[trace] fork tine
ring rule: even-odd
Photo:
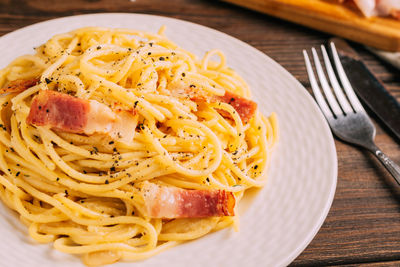
[[[344,89],[351,104],[354,110],[357,111],[365,112],[365,111],[354,92],[354,91],[349,81],[340,61],[336,48],[333,42],[331,42],[331,48],[336,68],[337,71],[342,84]]]
[[[317,73],[321,85],[327,100],[333,112],[336,116],[343,114],[343,113],[338,104],[338,103],[332,93],[332,91],[329,85],[323,70],[317,53],[315,48],[313,46],[312,48],[312,52],[314,60],[314,64],[317,71]]]
[[[334,116],[333,115],[326,103],[322,95],[313,71],[311,66],[311,62],[310,61],[307,53],[306,50],[303,50],[303,53],[307,71],[308,75],[311,85],[314,95],[319,106],[326,118],[330,118]]]
[[[353,110],[351,107],[344,94],[343,91],[339,85],[338,81],[332,67],[329,57],[325,48],[325,46],[321,45],[321,48],[326,68],[330,81],[336,96],[343,110],[346,114],[353,112]]]

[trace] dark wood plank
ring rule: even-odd
[[[385,267],[390,266],[400,266],[400,261],[389,261],[387,262],[375,262],[371,263],[359,264],[342,265],[342,267],[372,267],[372,266],[376,267],[380,267],[385,266]]]
[[[357,266],[361,263],[371,263],[364,266],[400,266],[400,188],[396,187],[387,171],[368,153],[336,140],[339,164],[339,176],[335,200],[326,221],[317,235],[304,252],[293,262],[292,266],[314,266],[350,264],[346,266]],[[329,38],[328,35],[287,22],[228,4],[217,1],[205,0],[137,0],[133,2],[128,0],[79,0],[59,1],[45,0],[39,1],[17,0],[0,0],[0,35],[31,24],[57,17],[80,14],[102,12],[130,12],[162,15],[187,20],[217,29],[251,44],[271,57],[288,70],[309,90],[309,84],[301,53],[302,49],[318,46]],[[400,100],[400,76],[398,71],[369,53],[361,45],[355,45],[362,58],[371,70],[386,84],[388,89]],[[400,142],[397,142],[378,125],[376,142],[395,162],[400,162]]]

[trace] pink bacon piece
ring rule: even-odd
[[[37,78],[34,78],[30,79],[19,79],[12,81],[9,82],[6,87],[0,88],[0,94],[8,93],[21,92],[35,85],[39,82],[39,79]]]
[[[205,91],[197,89],[193,87],[190,87],[185,89],[170,89],[172,95],[179,97],[186,97],[196,102],[212,102],[210,103],[221,102],[226,103],[231,105],[238,113],[243,123],[248,123],[254,115],[257,109],[257,103],[251,100],[238,95],[229,91],[225,91],[225,93],[223,96],[209,95]],[[220,113],[225,117],[229,116],[227,112],[221,110]]]
[[[33,98],[31,105],[29,114],[27,118],[27,123],[37,126],[49,126],[54,129],[66,132],[84,134],[90,135],[96,133],[103,133],[108,134],[115,139],[120,138],[122,142],[132,140],[136,124],[132,114],[128,112],[115,112],[105,105],[94,100],[87,100],[74,97],[67,94],[49,90],[40,91],[38,95]]]
[[[148,216],[152,218],[196,218],[228,216],[234,216],[235,198],[232,192],[228,192],[223,190],[187,190],[173,187],[159,186],[152,183],[146,182],[142,189],[142,193],[144,198]]]
[[[226,90],[224,96],[214,96],[213,98],[214,100],[229,104],[236,110],[244,123],[247,123],[254,115],[257,109],[257,105],[258,104],[253,101],[240,96]]]

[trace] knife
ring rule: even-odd
[[[365,104],[374,112],[381,122],[383,122],[400,141],[400,104],[385,88],[383,84],[371,73],[354,50],[350,46],[347,42],[339,38],[331,38],[329,42],[334,42],[344,69],[353,88],[364,104]]]

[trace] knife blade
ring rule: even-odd
[[[364,104],[368,106],[371,111],[374,112],[381,122],[389,128],[396,137],[400,140],[400,104],[387,90],[382,83],[372,74],[361,60],[355,50],[351,48],[349,44],[345,40],[338,38],[331,38],[329,42],[334,42],[344,69],[353,88],[356,93],[361,99]]]

